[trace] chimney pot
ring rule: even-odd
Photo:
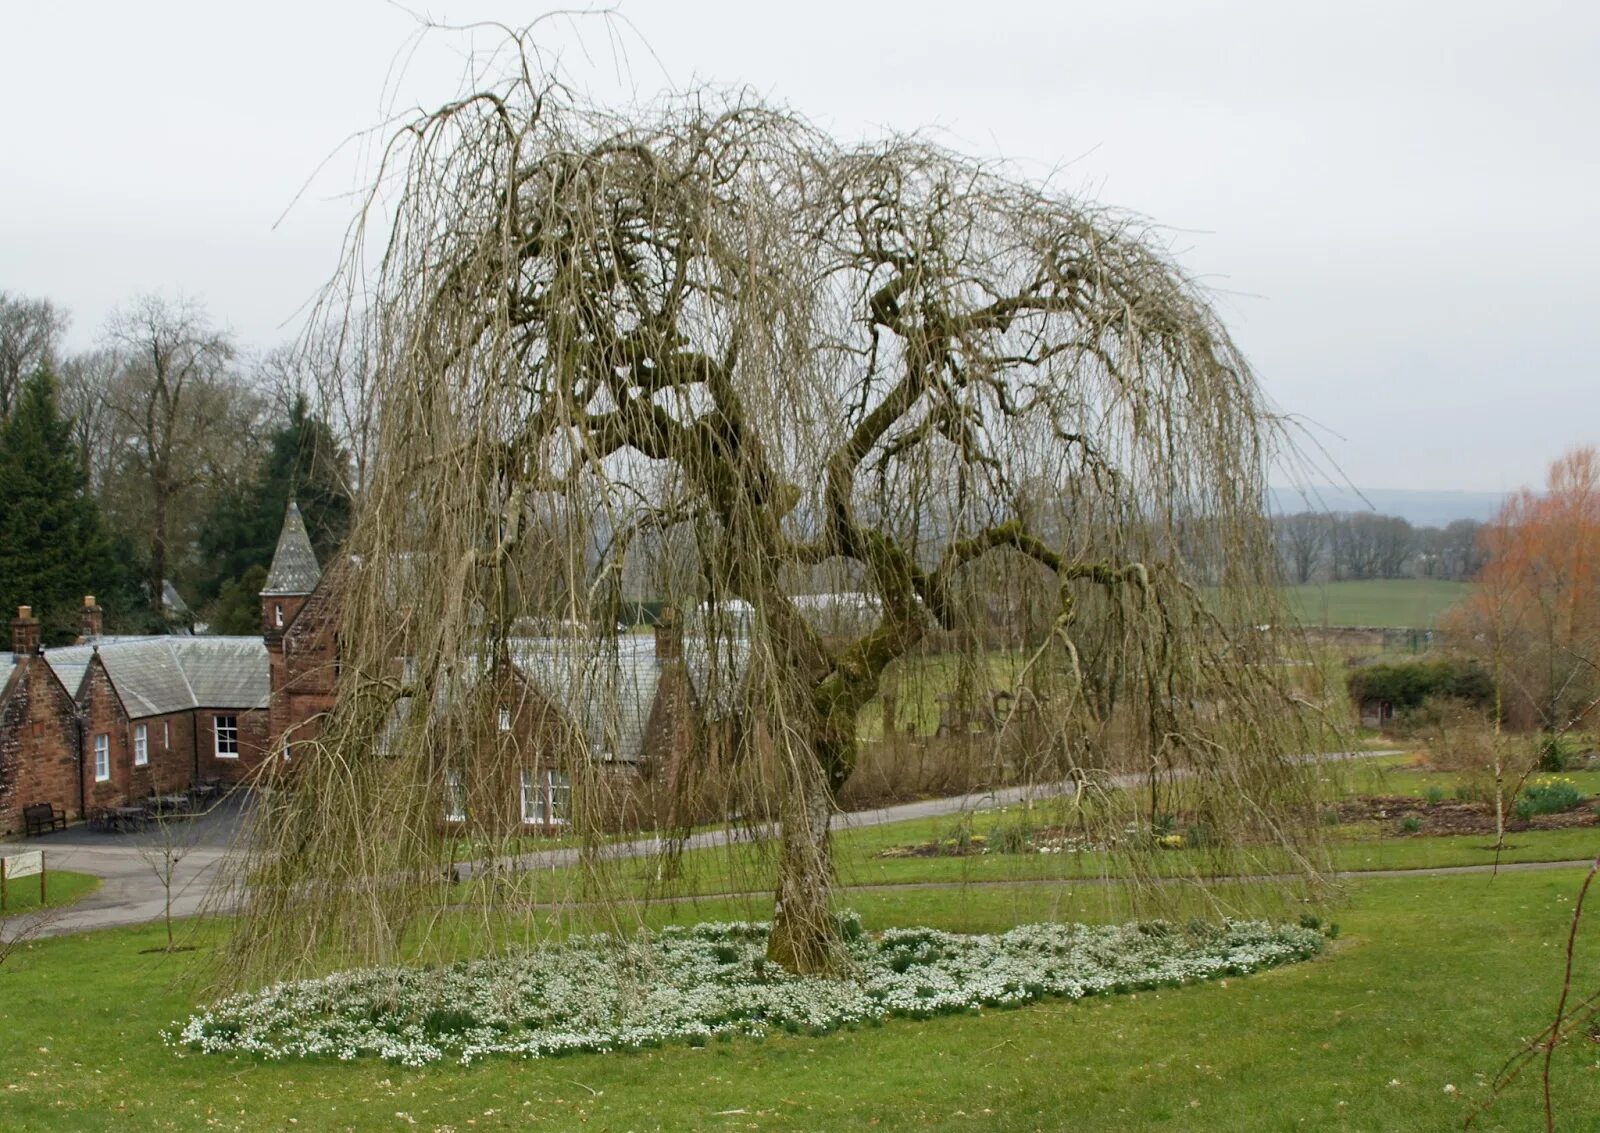
[[[32,606],[23,605],[18,607],[17,617],[11,621],[12,647],[14,659],[19,662],[38,651],[40,640],[40,629],[38,621],[32,617]]]
[[[102,636],[103,630],[103,610],[96,604],[94,595],[84,595],[81,622],[79,644]]]
[[[655,655],[658,664],[681,659],[683,647],[682,638],[682,628],[675,608],[671,606],[664,606],[658,615],[655,627]]]

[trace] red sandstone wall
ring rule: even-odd
[[[337,675],[337,600],[342,574],[337,566],[329,570],[312,596],[295,602],[293,618],[282,632],[266,634],[272,693],[265,739],[269,751],[286,738],[291,742],[313,739],[321,732],[315,718],[332,709]]]
[[[90,814],[99,809],[127,804],[128,799],[148,794],[148,776],[141,768],[140,783],[135,783],[135,770],[132,764],[132,744],[130,722],[100,660],[97,655],[90,663],[80,697],[80,705],[85,717],[83,736],[84,757],[82,770],[86,808]],[[110,759],[110,778],[104,781],[96,780],[96,737],[107,736]]]
[[[24,806],[48,801],[72,819],[81,818],[78,786],[75,705],[41,658],[32,657],[14,675],[10,695],[0,707],[0,834],[18,833],[24,829],[21,813]]]
[[[246,781],[255,773],[267,756],[268,711],[263,709],[245,710],[223,709],[200,709],[193,712],[195,733],[198,739],[198,782],[215,780],[231,785]],[[236,718],[238,728],[239,754],[232,758],[216,755],[215,717],[231,715]]]

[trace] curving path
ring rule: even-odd
[[[156,922],[163,914],[167,894],[160,878],[161,836],[157,830],[135,835],[108,835],[77,826],[61,833],[0,845],[8,852],[37,849],[46,851],[48,868],[87,873],[102,878],[102,888],[56,914],[40,935],[58,935]],[[172,907],[174,917],[190,917],[203,910],[227,907],[226,894],[212,892],[225,872],[220,867],[241,824],[245,803],[237,799],[225,801],[207,815],[175,827],[184,844],[174,872]],[[1071,781],[920,801],[837,816],[837,829],[858,829],[911,820],[988,810],[1072,792]],[[520,869],[557,868],[577,863],[579,850],[567,848],[532,853],[496,863]],[[613,859],[643,857],[661,852],[668,843],[660,837],[609,843],[598,852]],[[716,829],[691,835],[674,848],[685,849],[715,848],[752,835],[748,830]],[[1486,865],[1407,870],[1379,870],[1339,875],[1347,877],[1417,876],[1491,872],[1497,867]],[[998,881],[845,886],[860,890],[1058,883]],[[1569,868],[1591,864],[1587,860],[1500,865],[1502,871]],[[1398,754],[1393,750],[1331,753],[1301,758],[1343,761]],[[0,919],[0,936],[8,935],[21,918]],[[1139,776],[1121,776],[1117,785],[1137,784]],[[718,894],[693,899],[746,896],[750,894]],[[473,872],[470,862],[461,872]]]

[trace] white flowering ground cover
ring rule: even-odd
[[[453,1057],[464,1065],[493,1054],[539,1057],[579,1051],[611,1051],[778,1031],[818,1034],[843,1026],[1023,1004],[1037,999],[1135,991],[1251,972],[1310,957],[1322,948],[1324,936],[1315,929],[1254,921],[1180,927],[1161,922],[1108,926],[1035,923],[997,935],[959,935],[927,929],[895,929],[868,935],[851,915],[843,921],[852,973],[842,978],[797,977],[764,962],[767,923],[707,923],[632,937],[591,935],[512,955],[457,963],[442,969],[363,968],[222,999],[166,1035],[169,1042],[206,1052],[244,1052],[272,1059],[323,1057],[349,1060],[371,1055],[414,1067]]]

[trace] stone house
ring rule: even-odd
[[[439,684],[431,711],[443,717],[451,740],[434,773],[442,828],[471,828],[487,838],[514,833],[556,833],[570,818],[575,781],[581,802],[603,808],[597,819],[610,826],[628,825],[647,785],[669,783],[692,751],[705,747],[709,724],[732,713],[725,694],[719,706],[702,703],[713,673],[744,666],[748,641],[736,634],[715,659],[705,643],[670,616],[654,635],[622,634],[599,645],[566,627],[529,628],[527,635],[511,637],[496,658],[465,657],[452,678]],[[263,634],[272,678],[267,747],[291,753],[320,734],[323,716],[332,708],[339,663],[340,594],[362,566],[347,557],[321,571],[297,506],[290,504],[263,595]],[[408,698],[396,705],[395,727],[413,707]]]
[[[72,694],[58,673],[46,660],[39,646],[40,627],[30,607],[22,606],[11,622],[11,665],[0,688],[0,834],[22,829],[21,808],[32,803],[50,802],[73,819],[83,813],[77,713]]]
[[[18,831],[24,806],[47,802],[72,819],[90,817],[98,811],[209,782],[227,786],[245,780],[265,758],[269,688],[265,646],[259,638],[166,636],[111,638],[101,633],[101,612],[91,596],[85,599],[83,630],[77,645],[45,650],[39,647],[37,623],[26,606],[12,622],[11,670],[0,693],[0,834]]]
[[[264,648],[258,638],[203,637],[160,637],[95,646],[76,699],[82,721],[86,813],[154,795],[178,793],[199,784],[235,785],[251,777],[265,757],[269,690]]]
[[[10,669],[0,668],[0,835],[20,830],[22,807],[47,801],[73,819],[206,783],[229,785],[246,781],[267,763],[291,775],[303,746],[316,739],[334,699],[339,667],[340,596],[360,565],[347,557],[322,571],[298,507],[291,501],[262,593],[262,632],[260,637],[165,636],[107,637],[92,596],[85,600],[82,635],[74,646],[41,650],[38,623],[25,606],[13,621]],[[567,821],[574,783],[605,788],[585,793],[613,810],[601,820],[619,826],[646,786],[671,787],[688,759],[732,748],[737,687],[749,656],[743,629],[725,634],[716,648],[669,616],[653,635],[624,634],[597,644],[562,628],[512,638],[495,660],[467,659],[432,709],[461,722],[450,760],[436,767],[446,826],[478,821],[496,831],[555,832]]]

